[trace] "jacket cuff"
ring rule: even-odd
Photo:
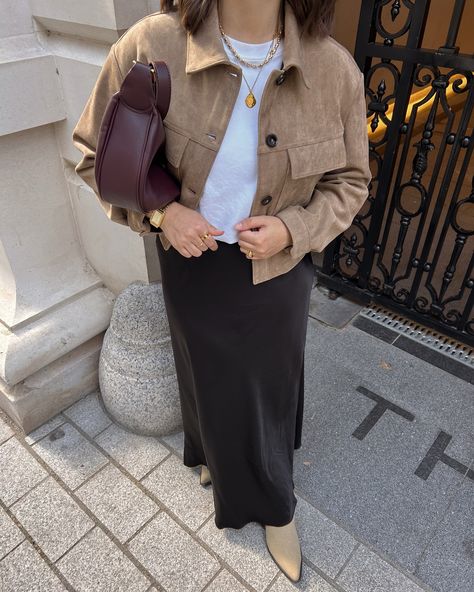
[[[292,259],[299,259],[311,250],[310,237],[309,230],[300,212],[304,209],[302,206],[297,205],[287,207],[274,215],[283,221],[287,227],[290,233],[292,241],[292,245],[284,248],[283,251],[288,253]]]

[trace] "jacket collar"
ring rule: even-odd
[[[187,74],[197,72],[220,63],[230,63],[224,48],[218,23],[218,13],[217,0],[212,3],[210,11],[195,34],[187,33],[187,45],[186,66],[185,70]],[[292,8],[288,1],[284,0],[285,4],[285,12],[284,25],[285,35],[283,45],[283,69],[288,70],[292,67],[296,67],[300,74],[307,88],[311,88],[305,69],[303,43],[300,38],[298,24]]]

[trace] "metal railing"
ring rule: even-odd
[[[443,44],[437,49],[422,48],[423,38],[430,12],[430,0],[362,0],[356,45],[355,58],[365,76],[366,86],[369,148],[373,175],[369,198],[349,229],[325,249],[323,263],[318,270],[319,281],[338,292],[350,293],[363,302],[377,302],[474,346],[474,176],[472,154],[473,148],[474,56],[462,53],[456,43],[466,0],[455,0],[454,5],[442,3],[445,11],[451,11],[449,28]]]

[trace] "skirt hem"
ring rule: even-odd
[[[284,526],[289,523],[293,519],[297,503],[296,501],[293,505],[291,512],[291,517],[283,520],[275,521],[268,520],[264,523],[255,517],[251,518],[241,521],[237,524],[226,521],[226,524],[222,521],[218,522],[215,516],[214,521],[215,525],[217,529],[231,528],[235,530],[240,530],[250,523],[254,522],[265,528],[266,525],[275,527]]]

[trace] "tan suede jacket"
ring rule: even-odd
[[[252,260],[253,285],[290,271],[308,251],[322,251],[330,241],[348,228],[367,197],[370,178],[366,109],[363,75],[349,51],[331,37],[300,38],[296,19],[289,3],[285,2],[285,32],[282,61],[267,79],[259,110],[258,169],[257,189],[249,215],[276,215],[288,226],[293,244],[268,258]],[[73,144],[84,154],[75,170],[94,191],[109,219],[128,226],[141,235],[152,232],[148,217],[141,213],[112,206],[100,199],[94,179],[94,157],[100,122],[109,99],[120,87],[122,80],[133,64],[133,59],[147,63],[159,59],[166,61],[172,78],[171,104],[164,122],[166,133],[166,156],[169,168],[181,183],[180,203],[191,208],[197,208],[208,175],[224,135],[241,83],[241,69],[227,59],[218,26],[217,2],[196,35],[189,34],[180,24],[177,12],[151,14],[135,22],[112,46],[81,116],[73,132]],[[163,231],[158,236],[166,250],[171,244]]]

